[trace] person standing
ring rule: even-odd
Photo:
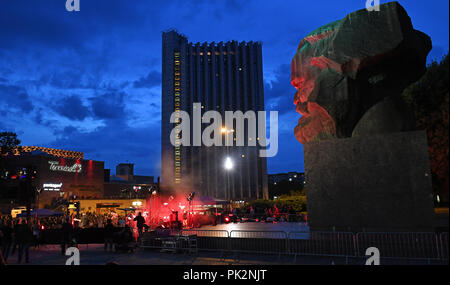
[[[24,219],[21,219],[19,223],[15,228],[15,237],[16,243],[18,246],[18,263],[20,264],[22,260],[22,257],[25,250],[25,262],[29,264],[29,246],[32,239],[32,233],[31,229]]]
[[[138,214],[139,215],[134,218],[134,221],[136,221],[136,225],[138,230],[138,238],[140,238],[142,236],[144,224],[145,224],[145,220],[140,211]]]
[[[13,238],[13,234],[12,221],[8,219],[7,219],[3,225],[1,229],[2,235],[3,233],[3,238],[2,251],[4,260],[7,261],[11,249]]]
[[[80,241],[80,236],[81,230],[79,221],[75,221],[73,226],[72,239],[71,237],[72,242],[71,246],[77,247],[78,249],[78,245]]]
[[[70,246],[72,242],[73,228],[72,224],[70,222],[70,218],[68,217],[67,216],[66,221],[62,226],[61,231],[61,251],[62,255],[65,255],[66,246]]]
[[[38,220],[37,219],[33,225],[33,236],[34,248],[39,247],[40,239],[40,225]]]
[[[125,226],[126,222],[125,218],[122,216],[120,216],[119,219],[118,224],[119,222],[119,227],[123,228]]]
[[[104,229],[105,235],[104,237],[105,241],[104,250],[108,252],[108,248],[110,248],[112,252],[114,249],[114,245],[113,240],[115,229],[114,225],[112,224],[112,220],[110,219],[107,220],[107,224],[105,227],[105,231]]]
[[[2,252],[3,244],[4,239],[2,238],[4,237],[3,234],[2,230],[3,226],[3,223],[2,226],[0,229],[0,265],[6,265],[6,261],[4,260]]]

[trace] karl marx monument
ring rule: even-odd
[[[432,47],[431,40],[427,35],[413,28],[411,20],[402,6],[396,2],[380,5],[380,11],[361,10],[347,15],[344,19],[333,22],[310,33],[300,43],[291,65],[291,83],[297,90],[294,99],[296,110],[302,115],[294,132],[298,141],[304,145],[304,154],[307,188],[309,222],[311,229],[364,230],[424,230],[432,228],[434,215],[433,208],[430,171],[426,133],[414,130],[414,117],[400,96],[404,89],[419,79],[426,72],[426,58]]]

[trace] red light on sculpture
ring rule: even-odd
[[[230,221],[229,217],[225,217],[225,221],[228,222]]]

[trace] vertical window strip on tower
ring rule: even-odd
[[[180,52],[174,52],[174,108],[176,120],[175,128],[177,133],[177,136],[175,140],[174,155],[174,165],[175,169],[174,174],[175,184],[181,184],[181,149],[180,145],[181,143],[180,138],[181,140],[180,133],[180,127],[181,93],[181,71]]]

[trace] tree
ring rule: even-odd
[[[6,156],[22,152],[22,147],[18,145],[22,142],[18,138],[16,133],[10,132],[0,132],[0,173],[2,177],[6,170],[7,172]],[[27,210],[27,221],[30,217],[31,201],[31,196],[34,195],[32,185],[32,180],[35,173],[35,168],[31,166],[27,166],[27,174],[25,179],[20,181],[19,185],[20,191],[20,197],[25,201]]]
[[[403,96],[414,112],[416,119],[416,130],[426,130],[428,139],[429,149],[430,164],[432,176],[433,190],[435,194],[440,194],[441,198],[443,195],[448,202],[449,164],[449,89],[448,82],[449,78],[449,54],[439,63],[434,62],[429,65],[425,74],[420,80],[409,87],[403,92]]]
[[[0,152],[2,156],[4,156],[17,150],[20,152],[21,148],[19,145],[22,142],[17,138],[17,134],[16,134],[12,132],[0,132]]]
[[[303,190],[304,185],[303,181],[295,181],[283,180],[276,183],[277,184],[271,183],[269,183],[268,188],[269,193],[269,197],[272,198],[275,196],[287,195],[291,193],[292,192],[298,192]]]
[[[16,134],[12,132],[0,132],[0,176],[3,176],[4,171],[5,173],[6,163],[4,157],[11,153],[13,153],[17,151],[20,153],[22,149],[19,145],[21,141],[17,138],[17,134]]]

